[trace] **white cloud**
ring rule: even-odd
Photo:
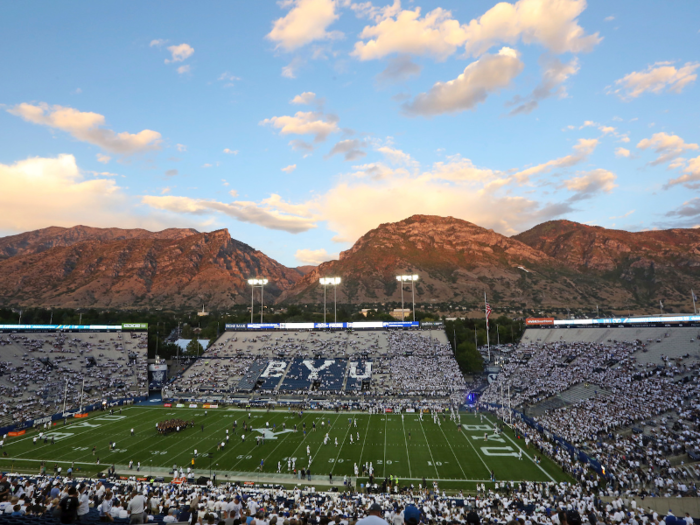
[[[634,209],[629,211],[624,214],[619,216],[614,216],[608,218],[611,220],[615,220],[623,218],[625,218],[632,215],[636,210],[635,211]]]
[[[185,43],[177,45],[170,46],[166,49],[171,53],[171,59],[165,59],[166,64],[178,62],[182,62],[194,54],[194,49],[188,44]]]
[[[604,18],[605,23],[606,22],[610,22],[615,20],[615,16],[612,16],[612,15]]]
[[[591,171],[582,173],[563,182],[562,187],[576,194],[569,200],[574,201],[581,200],[593,197],[596,193],[610,193],[616,186],[615,181],[617,177],[614,173],[604,169],[596,169]]]
[[[111,158],[110,156],[98,153],[97,155],[96,153],[96,159],[101,163],[106,164],[110,162]]]
[[[191,69],[190,65],[182,65],[177,68],[177,73],[179,74],[183,74],[188,73],[192,70]]]
[[[271,125],[280,130],[280,134],[310,135],[314,135],[314,142],[321,142],[326,140],[329,135],[340,131],[336,120],[319,112],[298,112],[293,116],[277,116],[266,119],[259,123],[262,125]]]
[[[414,63],[409,54],[404,54],[390,58],[384,70],[376,76],[377,81],[381,83],[402,82],[407,80],[414,76],[419,76],[423,67],[418,64]]]
[[[464,28],[457,21],[453,19],[450,11],[438,8],[421,17],[421,10],[418,6],[415,10],[403,10],[389,9],[383,12],[380,18],[374,26],[366,26],[360,34],[360,39],[367,42],[357,41],[351,54],[361,60],[379,59],[394,53],[431,56],[439,60],[443,60],[454,53],[466,40]],[[400,1],[394,4],[400,7]]]
[[[350,174],[353,178],[362,179],[367,179],[377,181],[390,178],[390,177],[400,175],[405,176],[409,175],[408,171],[401,169],[396,170],[391,168],[380,162],[375,163],[371,163],[353,166],[354,171]]]
[[[226,154],[230,154],[237,155],[239,151],[237,150],[231,150],[230,148],[226,148],[222,151]]]
[[[678,209],[668,212],[665,216],[687,217],[685,218],[693,217],[697,217],[700,213],[700,198],[696,197],[684,202]]]
[[[291,62],[286,66],[282,68],[281,76],[291,79],[296,79],[298,71],[304,62],[302,58],[298,57],[293,58]]]
[[[375,151],[382,153],[389,162],[394,165],[401,165],[411,167],[417,167],[418,163],[413,159],[412,159],[411,155],[401,150],[387,146],[380,147]]]
[[[3,212],[0,216],[0,232],[20,232],[53,226],[71,227],[80,224],[104,227],[162,227],[163,223],[153,216],[144,220],[136,214],[127,196],[112,178],[85,178],[78,166],[74,155],[62,154],[54,158],[33,157],[8,165],[0,164],[0,208]],[[114,175],[107,172],[106,176]]]
[[[309,105],[315,102],[316,98],[316,94],[312,92],[305,92],[301,94],[294,97],[290,102],[293,104],[305,105]]]
[[[327,28],[340,16],[336,13],[336,0],[293,0],[284,3],[285,6],[290,5],[291,9],[287,15],[276,20],[271,31],[266,37],[277,44],[276,48],[281,48],[286,51],[292,51],[314,41],[338,38],[342,37],[342,33],[336,32],[328,32]]]
[[[683,154],[684,151],[699,150],[698,144],[690,143],[685,143],[684,139],[676,135],[670,135],[664,132],[654,134],[650,139],[643,139],[637,144],[637,148],[642,149],[652,149],[659,156],[649,165],[659,165],[671,161]]]
[[[528,182],[531,176],[546,173],[554,169],[574,166],[586,160],[592,154],[599,143],[598,139],[579,139],[577,144],[573,147],[574,153],[560,158],[551,160],[547,162],[519,171],[514,176],[515,179],[522,183]]]
[[[405,53],[430,56],[442,61],[463,46],[469,55],[479,56],[495,45],[515,44],[521,41],[527,44],[537,43],[557,54],[590,51],[601,39],[598,34],[586,35],[576,20],[586,7],[586,0],[519,0],[514,4],[500,2],[477,19],[464,24],[453,18],[450,11],[438,7],[421,18],[421,9],[402,10],[398,1],[384,9],[365,7],[355,10],[373,19],[375,25],[365,27],[361,33],[352,54],[361,60],[378,59],[394,53]]]
[[[316,218],[303,206],[290,205],[281,200],[280,196],[272,194],[270,198],[266,199],[259,203],[247,201],[236,201],[225,203],[219,201],[178,196],[145,196],[141,198],[142,203],[154,209],[166,211],[180,215],[211,216],[222,214],[240,221],[255,224],[269,229],[285,231],[291,233],[300,233],[316,227]],[[233,198],[236,194],[232,193]]]
[[[400,170],[395,172],[384,168],[389,172],[379,179],[368,177],[357,178],[350,182],[341,182],[316,200],[313,205],[319,212],[321,219],[327,222],[329,229],[337,233],[333,241],[352,243],[368,231],[382,223],[398,221],[415,214],[424,214],[457,217],[508,235],[514,234],[543,221],[558,217],[572,210],[568,204],[541,204],[525,197],[509,196],[498,196],[492,190],[478,191],[484,187],[478,182],[469,181],[458,183],[448,182],[423,174],[413,179]]]
[[[291,164],[293,165],[289,165],[281,169],[281,171],[282,171],[289,174],[295,170],[297,166],[296,164]]]
[[[366,156],[366,152],[361,149],[366,146],[366,142],[356,139],[350,139],[337,142],[325,158],[329,158],[337,154],[343,155],[345,161],[353,161]]]
[[[539,85],[535,88],[531,94],[523,98],[518,96],[513,99],[508,105],[518,105],[510,113],[510,115],[526,114],[536,109],[540,101],[553,96],[560,98],[567,98],[567,93],[564,83],[569,77],[576,74],[579,69],[579,64],[578,59],[574,57],[570,62],[564,63],[556,58],[543,56],[540,60],[540,64],[543,70],[542,79]]]
[[[684,88],[696,80],[697,76],[695,70],[700,66],[700,62],[688,62],[681,67],[677,68],[670,62],[658,62],[642,71],[630,73],[615,82],[617,89],[609,89],[608,92],[618,94],[624,99],[635,98],[646,92],[658,94],[666,91],[681,93]]]
[[[178,144],[180,143],[176,144],[176,149],[177,147],[178,152],[186,152],[187,150],[187,146],[182,144]]]
[[[155,39],[151,41],[149,46],[152,47],[160,47],[169,41],[165,40],[166,39]]]
[[[474,108],[478,104],[484,102],[489,95],[509,86],[511,82],[523,69],[523,64],[515,50],[504,47],[495,55],[486,55],[466,67],[463,73],[455,79],[444,83],[440,82],[436,83],[428,92],[417,95],[412,102],[404,104],[403,108],[408,114],[415,115],[430,116],[445,113],[452,113]]]
[[[438,180],[459,182],[478,183],[488,186],[491,182],[497,182],[497,185],[490,188],[495,189],[501,183],[507,183],[506,179],[494,180],[500,173],[490,169],[484,169],[476,167],[470,159],[463,158],[460,156],[454,156],[447,162],[438,162],[434,163],[431,172],[423,173],[423,177],[434,180]]]
[[[497,4],[478,19],[470,22],[466,31],[466,52],[478,55],[501,43],[515,44],[520,40],[526,44],[539,43],[555,54],[588,52],[603,39],[596,33],[588,36],[576,20],[586,7],[586,0],[520,0],[513,4],[502,2]]]
[[[631,154],[630,150],[627,149],[622,147],[618,147],[615,151],[615,155],[618,157],[622,157],[629,158]]]
[[[235,82],[241,80],[240,78],[228,72],[224,72],[219,76],[217,80],[220,81],[225,82],[224,87],[233,87],[235,84]]]
[[[688,161],[684,169],[684,174],[677,178],[669,180],[665,187],[668,188],[676,185],[681,184],[690,189],[696,189],[700,188],[700,155]]]
[[[105,116],[91,112],[82,112],[75,109],[56,105],[52,106],[42,103],[35,105],[23,103],[6,110],[12,114],[18,116],[28,122],[47,126],[67,132],[75,138],[98,146],[108,152],[125,155],[160,149],[161,141],[161,134],[147,129],[135,134],[131,134],[127,132],[118,133],[102,127],[105,122]]]
[[[332,260],[337,260],[340,254],[330,254],[324,249],[310,250],[312,249],[298,249],[295,254],[295,258],[303,265],[317,265]]]

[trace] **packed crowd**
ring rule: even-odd
[[[603,465],[613,484],[627,490],[653,491],[657,494],[690,495],[696,493],[693,482],[700,477],[700,469],[687,465],[688,453],[695,454],[700,450],[700,384],[696,381],[700,364],[695,356],[686,355],[671,359],[661,355],[658,362],[637,363],[635,353],[645,349],[640,341],[633,342],[525,344],[516,349],[496,381],[489,386],[480,400],[485,404],[501,404],[510,386],[512,406],[527,412],[529,406],[561,393],[579,383],[589,383],[605,390],[605,394],[579,400],[534,417],[535,422],[544,428],[544,436],[520,421],[520,428],[546,452],[573,474],[583,467],[570,451],[546,437],[559,436]],[[508,417],[506,410],[501,412],[504,417]]]
[[[34,478],[16,478],[0,480],[0,516],[21,517],[25,515],[54,516],[62,523],[84,522],[90,516],[99,515],[100,521],[129,520],[133,523],[169,523],[180,522],[234,525],[244,522],[253,525],[352,525],[369,516],[361,525],[479,524],[548,525],[614,524],[675,525],[693,525],[693,519],[687,514],[678,523],[672,513],[663,517],[650,509],[639,507],[624,494],[601,488],[594,479],[588,484],[503,482],[488,490],[480,486],[476,496],[460,494],[447,497],[436,482],[425,481],[418,485],[393,486],[390,480],[383,481],[388,492],[367,494],[350,491],[325,493],[299,489],[241,487],[230,484],[215,486],[210,482],[204,487],[190,485],[156,484],[134,479],[103,483],[86,480],[70,481],[66,479],[42,477]],[[600,497],[605,495],[611,496],[606,504]]]
[[[0,335],[0,420],[1,426],[62,412],[65,395],[66,410],[72,411],[103,400],[135,397],[147,394],[146,345],[146,334],[136,332],[122,333],[74,333],[52,332],[46,333],[14,334]]]
[[[401,395],[437,397],[450,397],[453,393],[458,392],[462,401],[465,388],[465,381],[449,345],[429,336],[429,332],[406,332],[402,331],[389,333],[389,351],[386,357],[380,358],[376,364],[377,373],[382,375],[372,386],[374,395]]]
[[[258,392],[262,394],[306,395],[312,391],[316,396],[337,396],[341,390],[351,362],[371,362],[370,390],[361,391],[362,382],[352,381],[348,393],[360,394],[364,399],[390,396],[401,397],[453,398],[453,403],[462,403],[466,384],[443,332],[417,331],[379,331],[357,332],[339,331],[335,332],[290,332],[253,334],[227,333],[183,374],[165,389],[165,397],[183,397],[201,393],[229,395],[253,390],[258,376],[264,371],[268,362],[276,361],[287,365],[279,381],[265,380],[265,389]],[[322,361],[335,360],[334,364],[326,366],[309,380],[311,370],[303,365],[313,359],[317,368]]]

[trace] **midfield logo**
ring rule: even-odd
[[[270,430],[265,428],[254,429],[254,430],[263,434],[264,439],[269,440],[276,440],[278,435],[288,433],[294,431],[292,429],[288,429],[276,432]]]

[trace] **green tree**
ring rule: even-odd
[[[195,355],[199,355],[203,352],[203,348],[195,336],[187,345],[186,350],[188,354]]]
[[[477,350],[474,343],[466,341],[459,344],[457,347],[456,359],[462,372],[470,374],[480,373],[483,371],[484,365],[481,354]]]

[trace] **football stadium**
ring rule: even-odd
[[[700,1],[475,0],[77,1],[3,1],[0,13],[0,525],[700,525],[700,282]]]
[[[544,494],[586,494],[599,489],[613,501],[618,493],[678,497],[695,495],[695,483],[700,473],[697,424],[700,317],[670,317],[582,320],[529,319],[521,344],[489,347],[493,359],[484,383],[467,385],[456,364],[441,322],[304,323],[227,325],[225,332],[200,356],[169,378],[168,362],[147,363],[145,336],[148,325],[1,325],[3,416],[1,468],[30,484],[44,478],[69,485],[76,478],[115,487],[144,485],[164,496],[170,491],[191,494],[203,489],[230,496],[230,489],[287,494],[335,491],[358,497],[387,494],[407,500],[426,493],[463,506],[468,495],[489,499],[525,491]]]

